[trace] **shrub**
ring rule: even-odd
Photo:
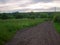
[[[9,16],[5,14],[7,13],[3,13],[0,17],[2,19],[8,19],[9,17]]]
[[[54,22],[60,22],[60,16],[56,16],[54,20]]]

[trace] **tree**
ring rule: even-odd
[[[4,14],[1,14],[0,18],[3,19],[8,19],[9,17],[6,13],[2,13]]]

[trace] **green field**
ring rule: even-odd
[[[57,32],[60,33],[60,23],[56,23],[58,22],[54,23],[54,25],[56,29]]]
[[[37,18],[35,19],[10,19],[4,20],[0,20],[0,45],[3,45],[4,44],[11,39],[18,29],[19,30],[20,30],[24,28],[33,26],[38,24],[39,23],[45,22],[43,21],[46,19],[40,18],[42,19],[38,18]]]

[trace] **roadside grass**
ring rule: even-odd
[[[56,29],[56,30],[60,35],[60,23],[55,22],[54,25]]]
[[[0,45],[3,45],[11,39],[18,29],[19,30],[20,30],[24,28],[33,26],[39,24],[37,23],[41,23],[45,21],[45,19],[43,18],[38,18],[34,19],[13,19],[1,20],[0,18]]]

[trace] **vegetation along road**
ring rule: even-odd
[[[16,34],[12,39],[13,40],[11,40],[7,43],[5,44],[8,45],[60,45],[60,36],[56,31],[54,27],[52,22],[48,21],[49,22],[45,22],[36,26],[29,28],[30,29],[25,29],[21,31],[18,31]]]

